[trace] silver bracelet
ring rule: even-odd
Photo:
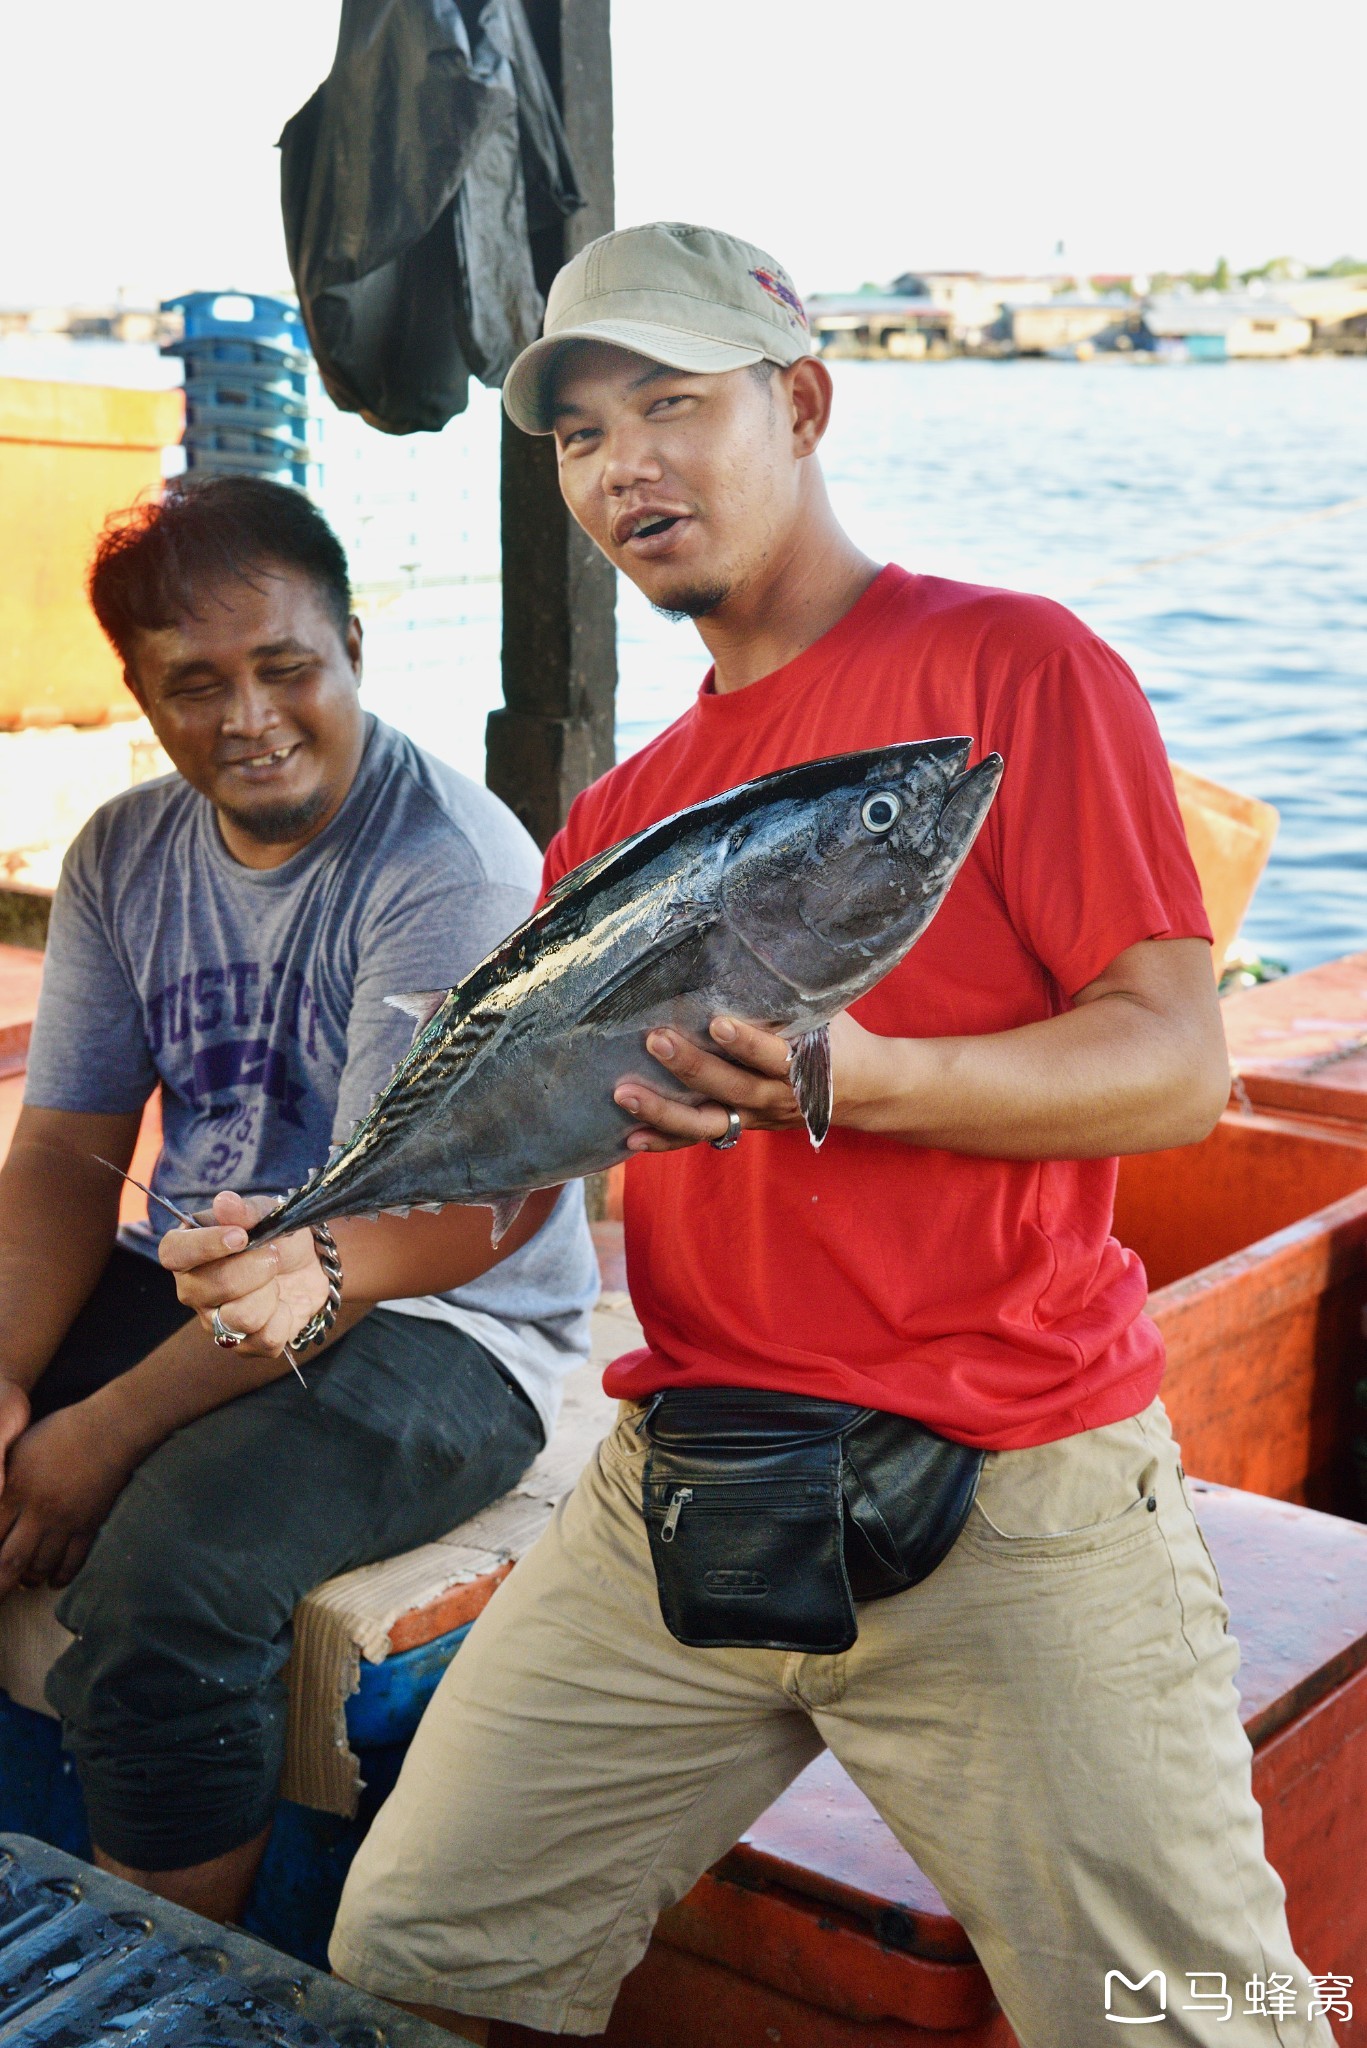
[[[339,1252],[327,1224],[313,1224],[310,1228],[320,1265],[328,1283],[327,1300],[292,1339],[293,1349],[322,1344],[334,1328],[341,1305],[343,1273]]]

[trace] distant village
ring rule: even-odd
[[[1345,259],[1319,272],[1286,258],[1235,276],[1222,261],[1210,275],[990,275],[983,272],[929,269],[904,272],[886,286],[868,285],[851,294],[813,294],[806,301],[813,332],[825,356],[871,359],[932,359],[964,355],[1065,360],[1212,361],[1239,358],[1285,358],[1316,352],[1367,356],[1367,264]]]
[[[886,285],[867,284],[852,293],[811,293],[805,305],[821,353],[832,358],[931,360],[968,355],[995,358],[1190,360],[1291,357],[1316,352],[1367,356],[1367,261],[1345,258],[1318,272],[1290,258],[1236,275],[1222,260],[1211,273],[1078,275],[1068,271],[1012,276],[946,268],[906,271]],[[24,335],[33,340],[142,343],[172,354],[183,325],[178,300],[147,306],[120,300],[111,305],[0,306],[0,337]]]

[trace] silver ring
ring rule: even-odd
[[[730,1149],[738,1144],[742,1131],[741,1115],[734,1108],[727,1111],[728,1119],[728,1128],[725,1134],[709,1141],[712,1148],[721,1151]]]
[[[245,1342],[247,1333],[237,1331],[224,1323],[219,1309],[216,1308],[213,1315],[211,1333],[215,1344],[221,1348],[232,1349]]]

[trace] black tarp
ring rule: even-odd
[[[530,236],[583,204],[555,102],[519,0],[344,0],[336,56],[327,79],[281,135],[283,216],[290,265],[322,379],[335,402],[389,433],[439,429],[468,403],[468,376],[498,386],[515,356],[539,331],[543,302],[533,275]]]

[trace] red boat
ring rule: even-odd
[[[1164,1391],[1243,1651],[1242,1697],[1271,1858],[1287,1885],[1292,1932],[1311,1972],[1367,1984],[1367,1887],[1354,1877],[1367,1827],[1367,1415],[1355,1406],[1362,1375],[1367,1233],[1367,953],[1226,997],[1224,1008],[1235,1081],[1229,1109],[1203,1145],[1122,1161],[1116,1231],[1144,1257],[1169,1355]],[[648,1956],[624,1985],[608,2038],[626,2048],[949,2048],[1007,2048],[1013,2039],[961,1927],[832,1757],[814,1763],[660,1925]],[[379,1789],[377,1758],[402,1742],[474,1616],[537,1530],[600,1432],[607,1412],[587,1370],[556,1441],[516,1493],[442,1544],[320,1588],[298,1613],[288,1794],[249,1923],[291,1952],[318,1961],[343,1870]],[[71,1785],[44,1806],[42,1771],[56,1768],[56,1724],[42,1719],[41,1674],[61,1641],[37,1594],[19,1594],[0,1610],[0,1761],[0,1822],[71,1848]],[[9,1142],[42,956],[0,947],[0,1145]],[[598,1348],[605,1357],[632,1341],[618,1222],[595,1226],[606,1287]],[[1343,2048],[1367,2048],[1367,2017],[1334,2018]],[[149,1165],[158,1141],[153,1107],[139,1149]],[[44,1765],[34,1728],[51,1744]]]

